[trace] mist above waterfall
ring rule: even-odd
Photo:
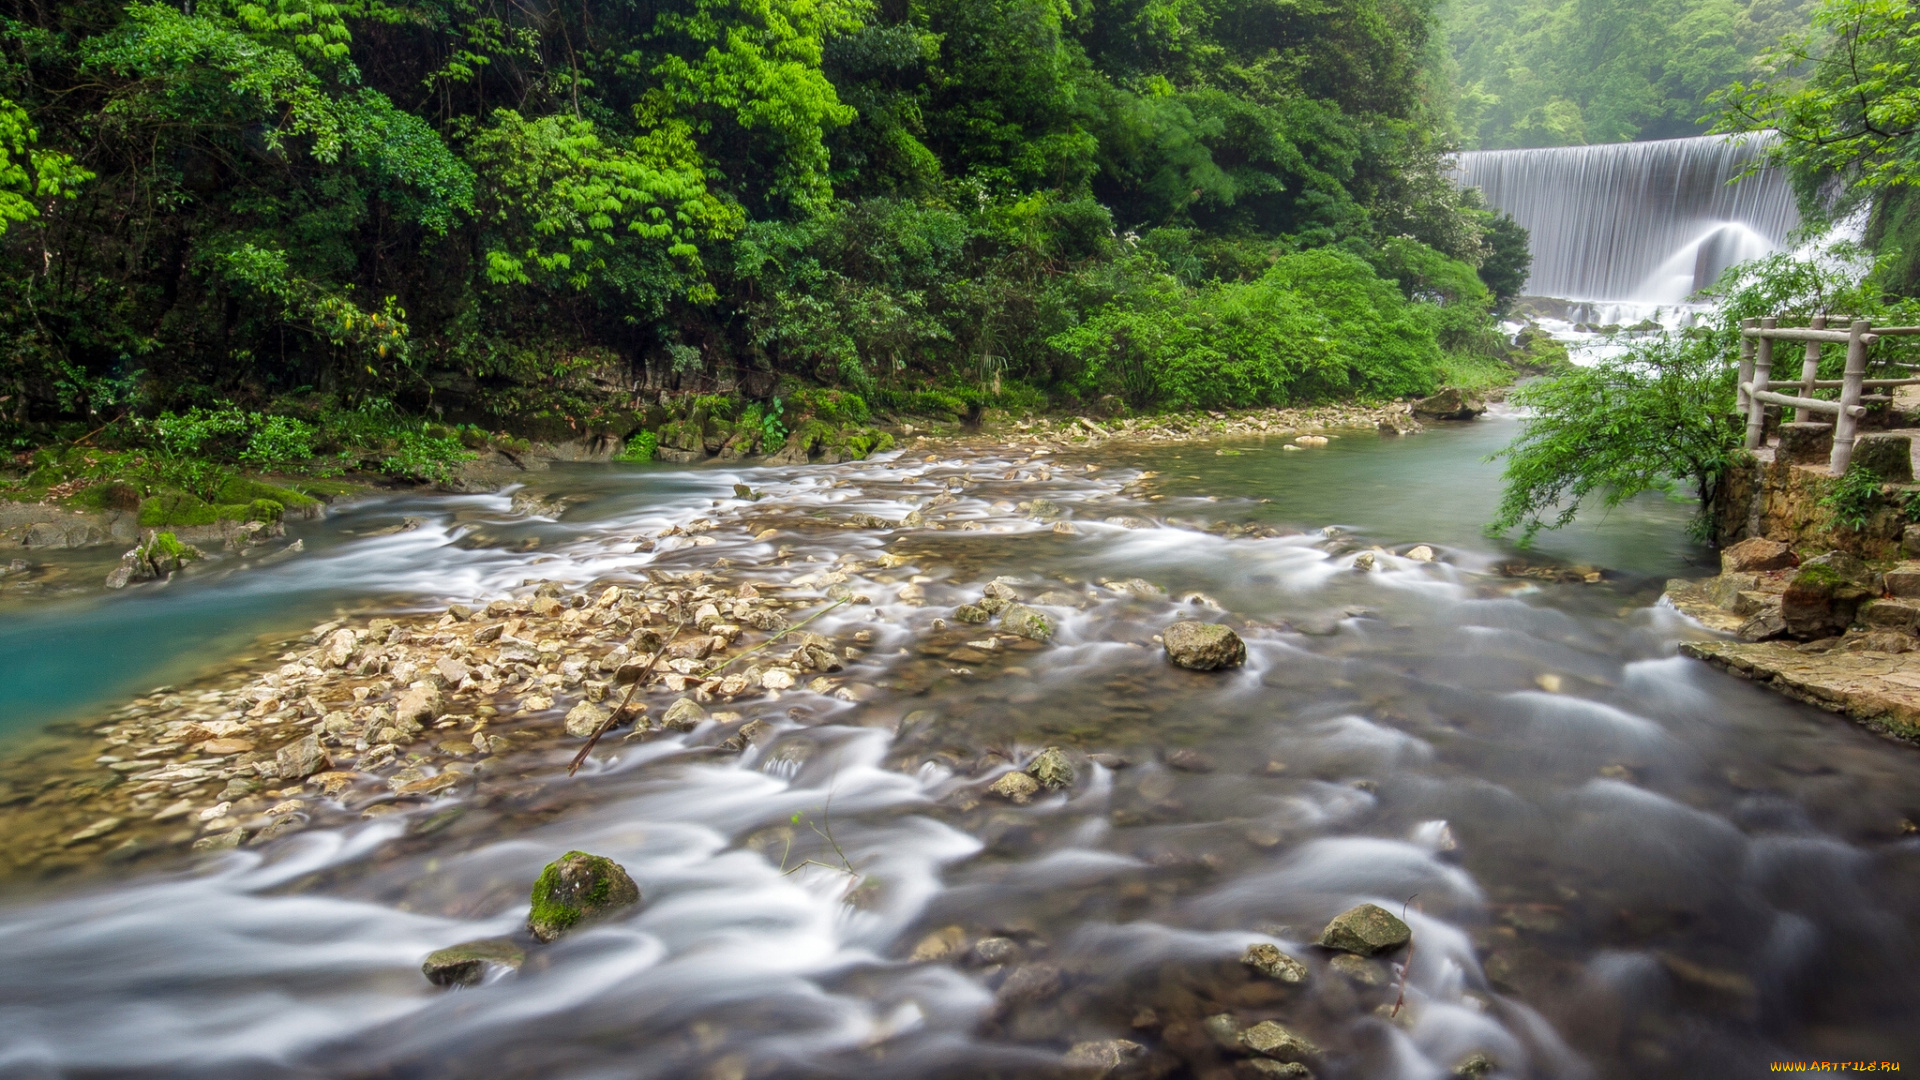
[[[1530,232],[1533,261],[1526,294],[1587,302],[1681,303],[1731,265],[1778,250],[1799,219],[1788,178],[1771,167],[1741,176],[1765,152],[1765,140],[1706,137],[1541,149],[1464,152],[1458,155],[1454,175],[1461,184],[1481,189],[1489,205],[1510,214]]]

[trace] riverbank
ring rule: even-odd
[[[1751,537],[1722,552],[1722,574],[1709,579],[1669,581],[1662,600],[1704,626],[1735,640],[1686,641],[1681,652],[1785,695],[1843,715],[1874,732],[1908,743],[1920,742],[1920,648],[1920,562],[1883,561],[1876,566],[1840,550],[1802,559],[1786,542]]]

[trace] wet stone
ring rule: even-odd
[[[1018,804],[1026,804],[1040,789],[1040,783],[1032,777],[1022,772],[1007,772],[989,787],[989,791]]]
[[[1372,904],[1361,904],[1340,914],[1329,923],[1318,938],[1318,943],[1324,947],[1367,957],[1376,956],[1405,946],[1411,938],[1411,930],[1405,922],[1379,906]]]
[[[1063,1064],[1071,1075],[1078,1077],[1099,1078],[1107,1077],[1145,1055],[1145,1046],[1123,1038],[1074,1043],[1063,1060]]]
[[[1349,981],[1362,986],[1375,987],[1385,984],[1387,977],[1385,972],[1378,963],[1356,955],[1343,953],[1332,958],[1328,965],[1330,969]]]
[[[622,866],[607,858],[571,850],[560,859],[547,865],[533,887],[527,928],[541,942],[551,942],[571,930],[639,902],[641,892]]]
[[[602,727],[612,714],[608,710],[591,703],[582,702],[571,709],[566,715],[564,723],[566,732],[570,735],[579,738],[589,738]]]
[[[1320,1049],[1305,1037],[1278,1023],[1270,1020],[1256,1024],[1240,1034],[1239,1040],[1242,1045],[1265,1057],[1284,1062],[1300,1062],[1320,1056]]]
[[[489,967],[502,967],[517,971],[525,961],[525,951],[511,940],[495,938],[463,943],[430,953],[422,965],[422,972],[429,982],[444,987],[478,985],[484,978]]]
[[[1075,778],[1075,771],[1066,754],[1059,747],[1048,747],[1032,759],[1024,771],[1049,790],[1057,790],[1071,785]]]
[[[1311,1080],[1313,1074],[1304,1063],[1296,1062],[1282,1062],[1264,1058],[1255,1058],[1236,1064],[1236,1074],[1260,1078],[1273,1077],[1288,1080]]]
[[[1241,960],[1243,964],[1268,977],[1287,984],[1301,984],[1307,980],[1309,973],[1306,967],[1274,945],[1261,943],[1249,946]]]
[[[1001,628],[1007,632],[1035,641],[1046,642],[1052,640],[1055,630],[1052,620],[1043,612],[1024,604],[1014,603],[1005,609],[1001,617]]]
[[[1170,626],[1162,633],[1167,657],[1175,665],[1192,670],[1211,671],[1240,666],[1246,662],[1245,642],[1229,628],[1222,625],[1183,620]]]

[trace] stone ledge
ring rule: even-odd
[[[1835,651],[1824,653],[1803,653],[1790,645],[1778,642],[1689,641],[1679,646],[1682,654],[1698,659],[1792,697],[1845,715],[1871,731],[1906,742],[1920,745],[1920,664],[1902,655],[1868,652]]]

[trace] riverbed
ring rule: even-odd
[[[1497,1077],[1748,1077],[1776,1060],[1902,1060],[1920,1050],[1914,923],[1920,892],[1920,757],[1675,654],[1699,630],[1654,602],[1662,580],[1709,564],[1685,536],[1687,505],[1645,497],[1523,554],[1482,536],[1513,421],[1500,417],[1399,439],[1352,431],[1310,451],[1273,439],[1037,454],[1001,446],[915,447],[873,462],[801,469],[557,467],[532,494],[364,500],[304,529],[305,553],[268,567],[23,613],[0,632],[0,716],[17,750],[83,769],[48,746],[156,683],[180,685],[274,657],[315,624],[666,574],[821,589],[825,573],[858,597],[808,628],[854,647],[832,689],[799,686],[734,706],[773,734],[727,755],[701,730],[605,744],[570,781],[571,744],[520,752],[465,794],[213,855],[166,852],[17,873],[0,919],[0,1076],[956,1077],[1056,1075],[1070,1046],[1123,1038],[1140,1049],[1116,1076],[1263,1076],[1209,1018],[1281,1021],[1319,1044],[1315,1076],[1419,1080],[1482,1054]],[[637,910],[535,951],[524,969],[454,993],[428,986],[418,964],[434,948],[515,931],[540,866],[574,848],[618,859],[645,895]],[[1310,942],[1332,915],[1365,900],[1405,915],[1412,954],[1337,966]],[[1200,674],[1168,667],[1153,635],[1179,616],[1229,622],[1247,639],[1245,668]],[[998,580],[1057,625],[1050,644],[938,624]],[[985,789],[1047,745],[1075,757],[1074,783],[1017,805]],[[1265,980],[1238,960],[1255,943],[1276,944],[1311,969],[1303,987]],[[917,511],[933,527],[885,527]]]

